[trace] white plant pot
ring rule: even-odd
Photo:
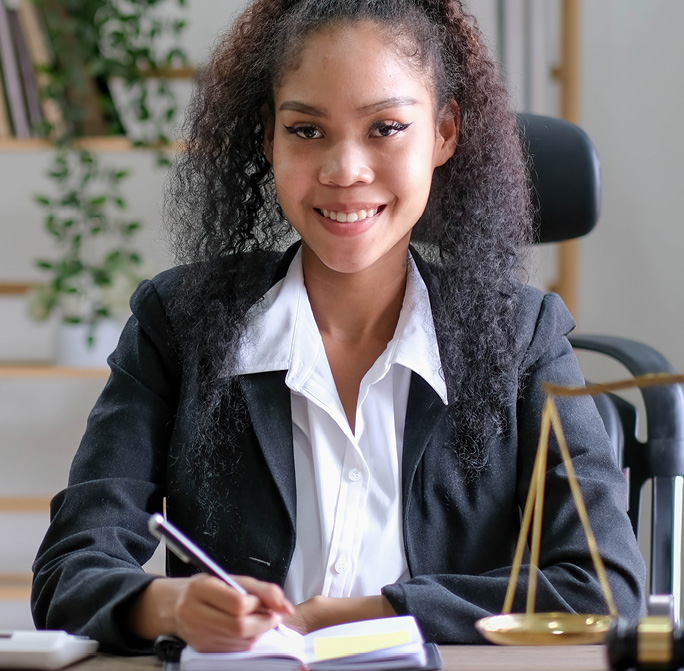
[[[56,358],[58,365],[88,368],[103,368],[107,366],[107,358],[117,345],[122,328],[120,324],[112,320],[102,320],[94,327],[94,341],[91,347],[88,343],[88,337],[90,326],[86,324],[75,324],[61,323],[59,326]]]

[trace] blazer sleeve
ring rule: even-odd
[[[109,357],[110,377],[88,419],[86,431],[72,465],[67,488],[56,495],[51,503],[51,523],[33,566],[32,611],[37,628],[60,629],[99,640],[102,651],[121,653],[151,652],[149,641],[139,640],[127,633],[121,621],[132,601],[154,577],[143,571],[142,566],[152,555],[157,544],[146,531],[149,514],[161,510],[166,453],[176,411],[178,364],[169,326],[157,288],[169,283],[172,278],[143,282],[131,299],[132,315],[122,333],[118,347]]]
[[[557,403],[573,464],[607,573],[618,612],[622,616],[635,621],[644,611],[645,568],[626,511],[627,489],[624,477],[617,466],[610,443],[593,401],[589,396],[571,399],[558,399]],[[509,505],[524,509],[537,449],[542,410],[545,399],[541,384],[548,381],[563,385],[584,385],[584,380],[567,337],[574,323],[562,300],[552,293],[536,300],[528,293],[525,310],[536,303],[533,313],[521,326],[522,351],[518,400],[512,399],[517,445],[506,444],[510,456],[491,454],[490,467],[498,471],[499,484],[506,478],[515,477],[515,498]],[[541,549],[537,580],[536,612],[606,613],[607,609],[570,490],[556,440],[552,437],[549,444]],[[449,643],[483,643],[475,628],[476,619],[501,612],[511,570],[512,556],[512,552],[496,567],[492,567],[490,557],[481,563],[491,567],[484,572],[414,575],[408,582],[385,586],[383,593],[397,612],[416,615],[428,640]],[[490,538],[484,530],[479,547],[461,547],[452,539],[453,552],[492,553],[505,541]],[[524,612],[530,565],[522,565],[513,612]],[[428,550],[448,541],[432,537],[421,542]],[[469,524],[487,526],[487,520],[478,518],[475,510]],[[519,527],[510,530],[517,539]]]

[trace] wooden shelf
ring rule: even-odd
[[[159,78],[177,80],[190,80],[195,78],[197,74],[197,68],[193,66],[174,66],[153,70],[155,69],[141,68],[139,70],[143,77],[148,78]]]
[[[22,295],[41,284],[37,282],[0,282],[0,296]]]
[[[34,496],[12,497],[2,496],[0,499],[0,513],[48,513],[51,497],[46,496],[40,497]],[[0,581],[3,575],[0,572]]]
[[[93,151],[110,152],[150,151],[149,147],[136,147],[128,137],[122,136],[104,136],[84,138],[76,143],[77,147]],[[51,140],[39,138],[9,138],[0,140],[0,152],[34,152],[54,149],[55,145]],[[175,149],[173,143],[170,148]]]
[[[2,572],[0,575],[0,600],[26,600],[30,597],[32,578],[31,572],[9,572]]]
[[[24,379],[28,378],[59,379],[106,379],[109,375],[109,368],[83,368],[62,366],[46,364],[21,364],[5,363],[0,365],[0,378],[20,378]]]

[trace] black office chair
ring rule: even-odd
[[[640,390],[645,408],[648,435],[643,443],[637,436],[637,410],[623,398],[611,394],[596,397],[597,406],[616,449],[616,455],[629,479],[629,515],[636,535],[638,530],[642,489],[645,482],[652,481],[652,496],[649,595],[672,595],[672,611],[676,623],[680,624],[682,605],[682,511],[684,503],[684,394],[680,385],[664,385]],[[599,162],[594,146],[584,131],[569,122],[544,116],[520,114],[518,118],[523,144],[530,157],[530,174],[536,211],[537,241],[541,243],[563,241],[581,237],[592,230],[599,218],[601,186]],[[635,376],[651,373],[674,373],[673,367],[662,355],[649,346],[625,338],[594,335],[575,335],[570,338],[574,348],[600,353],[618,361]]]

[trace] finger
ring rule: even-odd
[[[195,648],[204,651],[222,651],[245,650],[250,649],[262,634],[278,625],[281,617],[277,614],[259,613],[239,618],[222,617],[217,619],[211,614],[205,614],[209,617],[196,616],[185,623],[183,638]]]
[[[260,581],[250,577],[244,576],[240,576],[236,578],[240,584],[246,589],[248,593],[258,597],[262,604],[266,608],[285,615],[292,615],[295,611],[294,607],[286,597],[282,589],[277,584]]]
[[[222,613],[237,617],[246,615],[263,608],[262,600],[257,596],[250,594],[242,594],[229,586],[219,579],[208,575],[201,575],[191,581],[186,591],[187,599],[196,600]]]

